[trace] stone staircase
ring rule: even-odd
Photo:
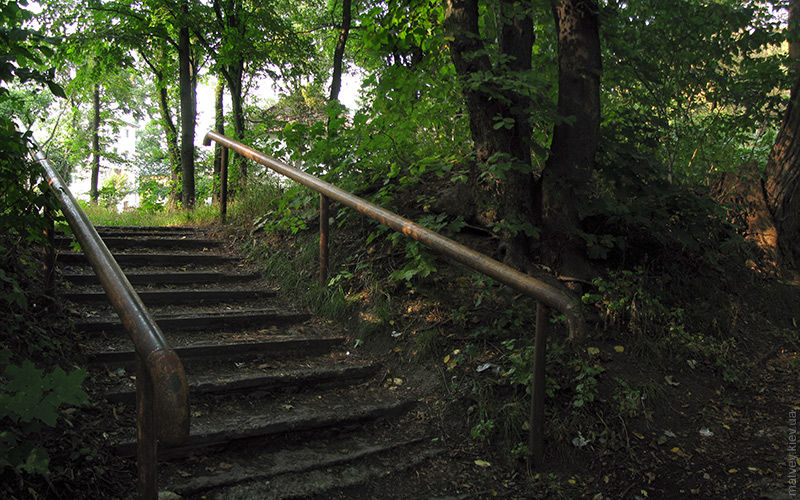
[[[159,490],[191,498],[401,497],[439,495],[428,484],[410,485],[420,467],[442,451],[432,446],[432,432],[414,419],[419,395],[380,366],[350,349],[352,342],[336,327],[293,308],[253,269],[200,229],[156,227],[103,227],[97,228],[184,364],[190,384],[191,428],[189,440],[178,448],[159,447]],[[109,403],[109,438],[120,455],[135,456],[134,352],[84,256],[72,248],[70,239],[61,237],[58,259],[68,301],[91,367],[103,373],[103,390]]]

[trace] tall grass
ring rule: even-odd
[[[196,226],[210,224],[219,220],[219,206],[201,205],[192,210],[174,210],[166,209],[158,212],[146,211],[138,209],[124,212],[120,212],[97,205],[79,202],[82,208],[94,225],[123,226],[180,226],[189,225]]]
[[[281,181],[277,176],[271,175],[267,175],[261,179],[256,179],[239,189],[234,202],[229,206],[228,213],[230,220],[240,224],[249,225],[256,219],[264,215],[266,211],[275,206],[276,202],[283,196],[285,189]]]

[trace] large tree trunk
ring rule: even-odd
[[[215,90],[215,131],[220,134],[224,134],[224,82],[223,78],[218,78]],[[218,203],[221,193],[221,181],[222,161],[223,157],[222,152],[222,146],[215,144],[213,172],[214,186],[212,197],[212,204]]]
[[[796,77],[800,63],[800,0],[791,0],[789,6],[788,27],[787,34],[791,69]]]
[[[93,101],[92,144],[93,160],[91,169],[90,190],[90,198],[92,203],[96,204],[98,200],[98,188],[100,164],[100,142],[99,138],[100,124],[100,85],[95,83],[93,91]]]
[[[469,118],[470,130],[474,145],[476,164],[471,173],[475,200],[488,200],[489,210],[482,210],[486,222],[500,225],[506,262],[518,268],[527,267],[531,257],[532,222],[535,218],[531,156],[530,97],[518,92],[504,82],[522,79],[530,69],[533,39],[533,25],[528,1],[508,1],[501,3],[501,17],[502,25],[499,38],[500,64],[493,64],[479,31],[479,11],[478,0],[448,0],[445,24],[452,39],[449,44],[451,57],[458,74],[464,81],[462,89]],[[479,85],[465,81],[480,74],[486,75]]]
[[[795,82],[790,94],[790,99],[777,137],[768,157],[767,165],[762,177],[753,174],[748,165],[743,165],[737,175],[725,175],[717,186],[717,197],[727,203],[736,203],[745,207],[742,216],[746,227],[745,236],[760,247],[767,261],[777,264],[781,272],[796,271],[800,268],[800,77],[797,60],[800,56],[800,0],[792,0],[789,6],[789,29],[786,34],[789,44],[790,65],[789,70],[794,74]]]
[[[592,172],[599,138],[600,110],[599,86],[601,70],[598,12],[597,0],[550,0],[557,30],[559,75],[558,104],[557,110],[559,119],[554,129],[550,152],[542,178],[542,209],[545,237],[544,246],[546,259],[564,275],[584,280],[592,277],[587,258],[585,243],[576,231],[581,227],[579,204],[590,195]]]
[[[191,51],[189,29],[186,25],[179,28],[179,75],[181,119],[181,171],[182,191],[181,195],[184,208],[190,209],[194,207],[195,199],[194,162],[195,114],[192,84]],[[188,18],[188,3],[184,0],[182,4],[182,11]]]
[[[796,270],[800,264],[800,100],[800,79],[798,79],[791,92],[790,99],[784,119],[769,156],[765,172],[764,191],[766,202],[777,230],[777,257],[782,268]]]

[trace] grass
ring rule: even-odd
[[[192,210],[174,210],[166,209],[158,212],[144,211],[138,209],[124,212],[120,212],[100,206],[80,202],[81,207],[94,225],[109,226],[168,226],[201,225],[208,224],[219,221],[219,206],[201,205]]]

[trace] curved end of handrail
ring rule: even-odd
[[[187,380],[183,366],[177,354],[171,349],[160,349],[150,353],[144,361],[153,383],[155,416],[157,437],[160,442],[170,446],[180,445],[188,438],[190,418],[189,414],[188,393],[189,393]]]
[[[212,131],[210,129],[205,135],[203,139],[203,145],[206,146],[210,146],[212,140],[210,135]]]

